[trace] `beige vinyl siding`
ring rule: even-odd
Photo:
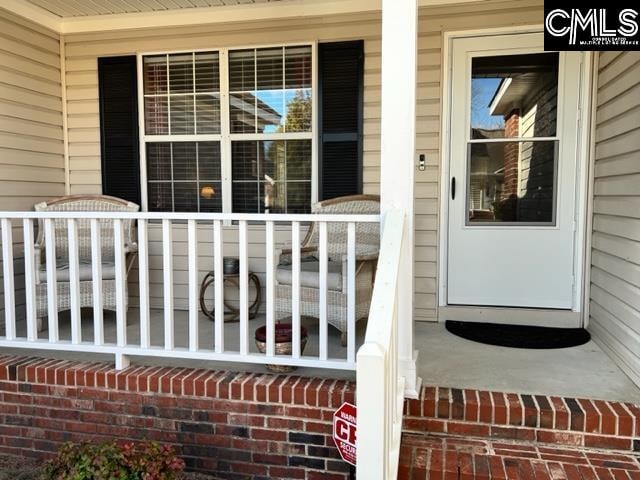
[[[0,210],[31,210],[34,204],[45,199],[64,194],[65,184],[63,149],[60,59],[60,44],[58,35],[0,8]],[[20,315],[23,304],[24,267],[21,240],[21,222],[14,222],[14,266],[16,293],[16,304]],[[0,260],[0,325],[4,322],[4,306],[2,274],[2,260]]]
[[[595,140],[594,195],[591,270],[590,311],[590,328],[596,340],[618,363],[635,382],[640,384],[640,52],[608,52],[599,54],[599,61]]]
[[[346,15],[237,24],[66,35],[66,61],[71,189],[73,193],[97,193],[101,190],[97,71],[97,57],[150,52],[283,43],[361,39],[365,41],[363,175],[365,193],[379,193],[381,27],[379,14]],[[440,158],[441,92],[443,32],[524,25],[540,24],[542,20],[542,4],[538,1],[522,0],[516,3],[487,1],[462,6],[420,9],[417,86],[416,151],[427,155],[426,171],[416,171],[416,207],[415,318],[419,320],[436,320],[437,265]],[[186,258],[176,256],[176,295],[186,295]],[[257,255],[250,266],[259,272],[263,269],[259,257],[263,234],[257,230],[249,235]],[[159,271],[154,271],[154,303],[161,301],[158,291],[161,283]],[[158,257],[150,259],[152,268],[160,265]],[[151,253],[158,255],[159,242]],[[209,252],[207,245],[201,245],[201,250]],[[287,233],[280,232],[280,237],[286,240]],[[230,231],[225,233],[232,239],[235,234]]]

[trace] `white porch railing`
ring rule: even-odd
[[[389,211],[383,218],[381,245],[377,274],[364,344],[360,348],[357,354],[357,450],[358,454],[357,471],[358,477],[370,480],[389,480],[397,478],[404,394],[404,379],[398,375],[398,289],[399,269],[403,243],[406,235],[404,215],[398,211]]]
[[[130,356],[145,356],[315,367],[330,369],[356,369],[355,299],[356,245],[355,224],[379,222],[379,215],[337,215],[226,214],[83,212],[0,212],[4,298],[4,336],[0,336],[0,346],[38,350],[60,350],[115,355],[117,369],[126,367]],[[292,262],[292,307],[293,345],[299,344],[301,333],[300,306],[300,228],[309,222],[318,222],[320,227],[319,257],[319,342],[317,355],[304,355],[295,346],[291,355],[275,354],[275,334],[274,293],[277,245],[274,239],[275,226],[289,231]],[[349,234],[346,251],[347,275],[343,283],[349,299],[347,337],[348,343],[343,357],[333,359],[329,354],[327,308],[328,271],[326,267],[327,253],[327,224],[346,223]],[[223,233],[230,230],[237,234],[237,250],[240,266],[238,347],[234,349],[224,342],[226,328],[223,301]],[[249,332],[249,286],[247,277],[251,248],[264,249],[266,305],[267,346],[264,354],[252,351],[253,331]],[[174,226],[185,224],[186,228],[188,338],[185,346],[178,347],[175,342],[173,240]],[[105,341],[105,319],[102,312],[102,264],[99,220],[113,220],[116,304],[115,342]],[[56,251],[54,221],[67,223],[69,254],[70,338],[61,338],[56,299]],[[139,301],[139,339],[134,342],[127,338],[126,254],[124,221],[137,222],[137,238]],[[161,344],[151,343],[150,286],[150,226],[163,233],[154,243],[161,242],[162,321],[164,336]],[[83,324],[81,315],[78,223],[88,219],[91,227],[91,272],[93,307],[93,325]],[[45,235],[47,314],[46,331],[38,332],[36,293],[40,266],[35,262],[34,227],[37,220],[43,220]],[[199,331],[199,273],[206,270],[215,271],[215,316],[212,338],[203,338]],[[15,294],[14,257],[24,256],[25,316],[18,319]],[[212,265],[201,266],[202,244],[197,241],[203,229],[209,239],[207,257],[213,257]],[[248,231],[257,236],[255,224],[265,236],[249,246]],[[382,275],[392,274],[393,270],[384,263]],[[85,335],[89,326],[92,335]],[[376,313],[376,325],[381,313]]]

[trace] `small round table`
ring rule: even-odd
[[[210,271],[205,276],[200,287],[199,298],[200,306],[203,313],[211,320],[215,320],[215,307],[208,308],[205,301],[205,296],[207,288],[215,282],[215,271]],[[248,306],[249,319],[254,319],[258,313],[261,303],[261,285],[258,276],[252,272],[248,272],[248,282],[252,283],[255,288],[256,293],[253,302]],[[225,321],[233,322],[239,320],[240,316],[240,309],[235,307],[232,303],[223,297],[223,303],[225,308],[224,315]],[[239,289],[240,274],[223,274],[223,286],[232,285]]]

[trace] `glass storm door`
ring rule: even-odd
[[[448,261],[447,304],[565,309],[572,308],[574,281],[574,245],[576,181],[576,149],[581,58],[579,53],[543,52],[541,33],[453,40],[452,71]]]

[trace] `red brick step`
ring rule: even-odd
[[[640,480],[640,464],[637,457],[629,452],[625,453],[581,447],[544,446],[536,443],[485,439],[484,440],[424,434],[405,433],[402,438],[398,480],[440,480],[475,479],[479,480],[494,479],[549,480]]]
[[[410,433],[425,433],[498,440],[511,440],[576,447],[583,447],[630,452],[640,452],[640,406],[630,403],[536,395],[495,392],[436,387],[423,387],[419,399],[406,401],[403,431]]]

